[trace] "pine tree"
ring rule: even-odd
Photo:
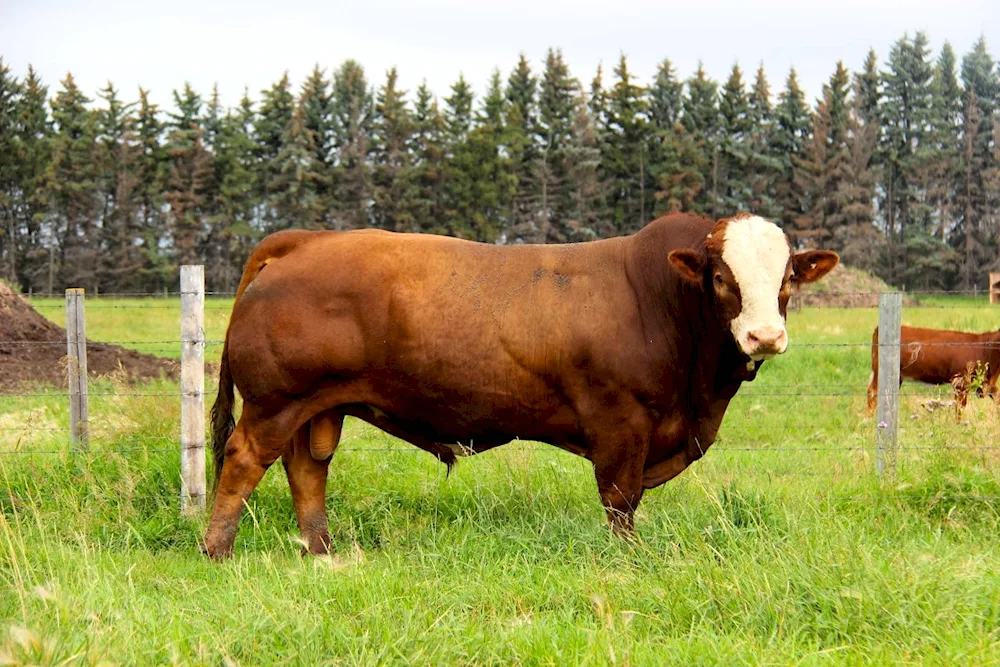
[[[319,229],[323,227],[323,206],[318,193],[318,184],[322,178],[315,157],[314,137],[306,126],[304,108],[300,103],[295,109],[292,119],[286,128],[281,141],[281,149],[276,160],[276,172],[271,185],[273,205],[278,228],[292,228]]]
[[[299,102],[304,114],[304,130],[308,132],[312,139],[313,153],[312,160],[316,179],[315,184],[321,221],[325,226],[331,223],[336,205],[334,194],[335,154],[333,97],[329,89],[329,83],[317,64],[304,83]]]
[[[537,91],[538,83],[525,56],[521,54],[517,65],[509,77],[506,92],[508,107],[504,134],[511,168],[517,183],[511,203],[510,221],[515,234],[519,236],[527,230],[534,230],[535,216],[534,204],[538,190],[535,178],[535,167],[538,157],[538,147],[535,139],[537,135]]]
[[[730,215],[749,208],[752,198],[751,186],[748,179],[749,153],[749,138],[751,127],[748,102],[739,64],[734,64],[729,78],[724,86],[720,99],[719,114],[721,122],[718,146],[717,178],[718,178],[715,210]]]
[[[138,143],[132,111],[133,104],[124,104],[119,100],[117,91],[110,82],[99,94],[107,106],[97,111],[97,125],[99,134],[103,207],[100,239],[101,251],[97,268],[96,286],[100,288],[137,291],[143,289],[142,278],[139,270],[144,262],[136,242],[142,237],[136,225],[137,203],[137,164],[142,148]]]
[[[885,196],[883,203],[890,249],[888,280],[897,284],[905,281],[911,252],[908,246],[911,236],[914,242],[922,244],[925,237],[931,234],[931,210],[925,204],[917,173],[922,171],[927,157],[923,143],[929,130],[931,110],[931,86],[933,73],[928,59],[927,38],[922,32],[912,40],[905,35],[892,46],[889,59],[889,71],[884,74],[884,103],[881,114],[883,128],[881,154],[880,158],[883,170]]]
[[[837,155],[830,138],[833,121],[828,104],[829,94],[819,101],[812,116],[812,130],[809,140],[804,144],[802,154],[793,158],[793,176],[795,189],[800,197],[801,212],[793,221],[793,225],[788,231],[794,243],[810,247],[830,247],[832,234],[831,213],[838,169]]]
[[[484,98],[478,121],[486,138],[494,148],[491,159],[495,171],[497,207],[490,224],[498,230],[497,243],[505,243],[512,233],[510,213],[516,193],[517,179],[512,166],[511,153],[507,132],[507,112],[511,105],[506,99],[502,78],[499,69],[494,69],[487,92]],[[523,136],[517,133],[515,141]]]
[[[468,83],[461,74],[459,79],[452,87],[452,94],[446,99],[447,109],[445,116],[449,134],[452,144],[456,145],[465,140],[472,126],[473,116],[472,110],[474,99],[474,95]]]
[[[539,92],[538,142],[540,147],[534,170],[539,190],[535,208],[538,214],[535,242],[566,241],[570,232],[567,228],[571,198],[567,183],[567,168],[566,151],[571,140],[575,109],[575,97],[580,83],[571,76],[561,51],[549,49]]]
[[[242,274],[242,264],[259,235],[259,203],[257,179],[259,175],[256,160],[257,146],[252,138],[256,119],[252,103],[245,90],[239,105],[221,118],[214,158],[214,176],[217,188],[216,214],[212,220],[204,251],[207,266],[206,287],[219,291],[235,290]]]
[[[20,182],[17,163],[17,149],[15,141],[18,110],[18,102],[21,92],[21,85],[10,73],[9,69],[0,58],[0,274],[13,283],[17,283],[18,273],[18,223],[14,211]]]
[[[164,251],[167,224],[164,212],[165,203],[164,194],[166,190],[170,158],[162,142],[164,126],[160,120],[158,106],[149,101],[149,91],[139,88],[139,103],[135,121],[137,140],[140,148],[136,161],[136,215],[139,237],[141,241],[140,250],[143,257],[140,273],[145,290],[159,290],[169,285],[172,275],[172,260]]]
[[[964,142],[960,165],[960,178],[957,187],[957,216],[955,233],[952,237],[953,246],[961,253],[959,277],[962,289],[970,289],[982,281],[981,270],[1000,254],[996,239],[999,231],[996,212],[1000,202],[1000,196],[989,177],[997,171],[998,160],[994,149],[997,106],[1000,101],[1000,83],[995,62],[982,36],[962,60],[961,73],[965,91],[962,122]]]
[[[416,162],[414,166],[414,216],[417,227],[422,231],[434,233],[444,233],[446,229],[445,194],[445,180],[444,169],[447,156],[446,125],[436,100],[424,82],[418,89],[413,113],[414,125],[413,154]]]
[[[57,257],[50,257],[50,287],[69,285],[81,285],[93,290],[98,251],[95,221],[99,219],[102,203],[99,193],[100,168],[98,159],[96,139],[97,129],[94,115],[86,106],[92,101],[81,92],[71,74],[67,74],[52,102],[52,113],[56,129],[53,139],[53,156],[44,181],[54,220],[53,231],[59,245]]]
[[[825,131],[827,145],[824,154],[826,163],[820,166],[823,176],[823,189],[812,193],[813,202],[811,214],[814,224],[821,224],[824,230],[823,238],[828,238],[831,249],[840,250],[839,240],[846,237],[847,232],[837,229],[847,218],[841,210],[843,203],[836,194],[841,191],[840,177],[844,172],[844,164],[849,161],[848,137],[850,129],[850,76],[842,61],[838,61],[835,70],[830,79],[823,87],[822,111],[827,117],[822,121],[826,127]]]
[[[203,102],[200,95],[191,87],[189,83],[185,82],[183,91],[174,90],[172,94],[176,111],[168,114],[173,131],[183,133],[194,133],[195,128],[200,127]]]
[[[614,71],[616,78],[614,87],[608,94],[605,124],[602,136],[602,171],[608,182],[611,221],[619,233],[630,233],[639,229],[647,223],[647,214],[652,213],[653,208],[650,204],[653,191],[649,182],[648,157],[646,153],[648,138],[648,124],[646,120],[647,104],[645,89],[634,83],[634,78],[628,68],[626,58],[623,53]]]
[[[599,64],[595,74],[590,85],[590,93],[588,103],[588,110],[598,132],[607,124],[607,116],[608,96],[603,84],[603,66]]]
[[[985,168],[984,159],[978,149],[982,132],[982,113],[975,87],[968,87],[963,117],[963,148],[961,166],[961,179],[957,189],[956,202],[958,209],[958,226],[953,243],[962,255],[959,274],[962,288],[968,290],[975,284],[974,267],[983,253],[984,246],[979,227],[985,198],[980,177]]]
[[[884,250],[884,239],[875,226],[874,198],[875,194],[875,174],[871,168],[877,146],[879,125],[874,120],[868,121],[867,100],[864,95],[864,83],[858,78],[855,84],[855,95],[849,111],[847,129],[842,157],[836,164],[836,188],[833,194],[834,204],[831,208],[830,225],[834,235],[833,244],[839,249],[842,263],[874,273],[879,268]]]
[[[169,174],[164,198],[170,208],[169,224],[175,260],[178,265],[198,263],[200,242],[205,231],[205,222],[208,217],[208,192],[211,187],[213,174],[211,154],[204,145],[204,129],[201,125],[201,98],[186,83],[183,95],[175,91],[174,95],[177,112],[170,114],[171,120],[167,141],[167,152],[170,159]]]
[[[962,91],[958,81],[956,67],[957,63],[955,54],[950,44],[946,41],[934,69],[928,143],[932,154],[928,166],[929,181],[927,192],[930,204],[935,209],[936,229],[932,230],[942,243],[947,242],[954,216],[954,185],[958,177],[961,146]]]
[[[654,197],[653,216],[676,211],[701,212],[700,197],[704,188],[707,163],[694,138],[680,122],[684,103],[683,84],[677,79],[670,61],[665,59],[660,65],[649,93],[650,106],[649,111],[650,132],[649,165]]]
[[[748,166],[747,171],[750,199],[748,206],[750,210],[772,220],[777,220],[781,212],[776,202],[776,188],[781,176],[782,168],[780,160],[772,152],[775,124],[774,111],[772,107],[770,87],[762,64],[757,71],[754,84],[747,101],[749,133],[747,140]]]
[[[338,211],[338,218],[335,227],[348,229],[367,227],[371,223],[369,205],[372,194],[371,170],[369,160],[370,141],[374,111],[372,95],[368,87],[363,67],[355,60],[346,60],[335,73],[333,83],[334,134],[338,155],[337,170],[335,174]]]
[[[11,154],[2,153],[15,160],[16,167],[16,184],[13,192],[8,192],[12,208],[9,213],[15,231],[12,236],[15,265],[11,273],[25,290],[43,291],[47,286],[49,257],[52,253],[52,234],[43,233],[46,216],[45,177],[51,158],[51,140],[52,130],[47,108],[47,90],[31,65],[21,85],[21,93],[17,100],[14,141],[16,150]],[[0,197],[3,197],[4,189],[0,189]]]
[[[666,131],[671,129],[679,122],[683,107],[683,83],[678,80],[670,59],[666,59],[659,64],[653,85],[649,88],[649,120],[654,132]]]
[[[220,99],[218,84],[213,85],[212,92],[205,110],[204,115],[201,120],[201,124],[204,129],[204,140],[207,148],[212,151],[215,151],[221,126],[222,118],[224,111]]]
[[[842,61],[838,61],[834,72],[829,81],[823,88],[823,98],[826,104],[830,118],[830,129],[828,141],[834,148],[841,148],[846,142],[846,134],[848,130],[850,109],[849,105],[850,85],[851,81],[849,73]]]
[[[705,183],[705,174],[708,170],[708,162],[701,147],[681,123],[675,123],[672,127],[660,133],[650,153],[652,158],[651,175],[655,184],[655,197],[654,217],[669,212],[679,212],[704,213],[703,207]]]
[[[502,132],[505,124],[506,110],[508,103],[506,99],[500,70],[496,67],[492,73],[486,94],[483,99],[482,107],[479,118],[479,122],[490,125]]]
[[[603,213],[604,189],[600,174],[600,150],[597,130],[589,108],[586,95],[581,86],[577,92],[571,138],[565,152],[567,190],[571,198],[567,213],[566,232],[569,241],[589,240],[610,235],[613,231]]]
[[[795,159],[804,155],[806,148],[812,141],[812,125],[804,94],[798,83],[796,72],[793,67],[787,77],[784,91],[780,94],[775,113],[775,128],[771,141],[771,153],[780,164],[780,173],[775,186],[775,201],[781,212],[781,225],[790,235],[794,244],[800,248],[809,236],[808,229],[803,228],[803,222],[807,220],[806,213],[805,195],[800,186],[803,178],[795,178],[800,166]]]
[[[474,96],[470,86],[462,75],[451,88],[452,94],[445,99],[446,104],[445,119],[447,130],[448,155],[445,173],[446,199],[446,224],[450,234],[463,238],[472,238],[476,237],[475,224],[471,217],[475,209],[474,204],[476,186],[474,168],[473,151],[469,142],[469,134],[472,127],[473,115],[472,111]]]
[[[861,73],[856,74],[855,81],[855,88],[858,101],[858,111],[861,121],[866,124],[876,124],[880,123],[879,112],[881,100],[881,76],[878,70],[877,56],[873,48],[868,53]]]
[[[496,108],[499,86],[496,80],[490,96],[486,99],[479,115],[479,123],[469,132],[465,141],[457,147],[453,160],[453,167],[465,173],[458,181],[465,180],[470,186],[470,196],[465,201],[467,208],[459,213],[457,219],[463,223],[462,228],[468,229],[473,239],[484,242],[494,242],[503,239],[506,205],[512,197],[515,183],[508,161],[501,151],[504,127]]]
[[[278,176],[277,159],[282,150],[286,130],[294,115],[295,104],[287,71],[280,80],[267,89],[261,91],[262,99],[255,118],[254,138],[256,144],[258,196],[262,203],[262,225],[267,232],[281,228],[281,222],[276,219],[276,214],[273,209],[274,183]]]
[[[718,158],[717,152],[720,127],[720,120],[718,104],[718,84],[707,77],[700,61],[698,68],[694,76],[687,80],[688,95],[684,98],[682,124],[694,141],[700,154],[699,163],[703,165],[702,179],[705,184],[698,202],[698,207],[712,217],[719,218],[725,213],[717,205],[719,197]]]
[[[506,93],[508,102],[517,108],[523,123],[522,127],[525,134],[533,134],[537,120],[537,101],[536,97],[538,85],[537,79],[532,73],[527,59],[522,52],[517,65],[509,77]]]
[[[314,138],[314,159],[319,163],[332,168],[334,145],[334,129],[333,120],[334,112],[333,97],[330,91],[330,86],[323,72],[317,63],[303,85],[299,105],[303,107],[304,125]]]
[[[373,129],[373,148],[372,153],[374,165],[373,189],[374,201],[372,214],[375,225],[384,229],[399,231],[418,231],[413,211],[413,160],[410,146],[413,132],[413,123],[405,101],[406,91],[397,88],[398,73],[393,67],[377,96]]]

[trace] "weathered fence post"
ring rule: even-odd
[[[71,442],[80,447],[86,449],[89,443],[88,377],[84,302],[85,290],[81,288],[74,288],[65,290],[66,310],[67,368],[68,388],[70,403],[70,428]]]
[[[200,265],[186,265],[181,267],[181,337],[182,345],[181,378],[181,472],[182,479],[181,506],[183,511],[192,512],[205,509],[206,500],[204,375],[204,267]]]
[[[894,471],[895,465],[898,430],[900,357],[902,292],[880,293],[879,302],[878,365],[878,398],[876,442],[876,468],[879,475],[884,474],[888,465],[890,471]]]

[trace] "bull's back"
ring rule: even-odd
[[[414,399],[452,400],[467,418],[506,406],[515,411],[529,405],[555,408],[552,381],[565,370],[588,361],[597,341],[623,342],[634,323],[612,311],[627,312],[627,281],[617,261],[620,240],[567,246],[531,246],[499,247],[428,235],[409,235],[367,231],[323,234],[271,262],[248,287],[234,309],[231,350],[253,369],[239,389],[259,394],[286,393],[302,395],[326,383],[356,382],[370,392],[372,401],[385,394],[411,394]]]
[[[970,364],[974,366],[977,361],[985,361],[988,357],[988,344],[983,334],[949,330],[942,330],[903,326],[901,330],[901,373],[902,377],[933,384],[948,384],[954,376],[965,372]]]

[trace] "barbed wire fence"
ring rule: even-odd
[[[21,456],[61,455],[70,452],[95,456],[180,453],[181,467],[180,507],[186,512],[204,511],[206,499],[205,372],[205,348],[222,345],[224,341],[205,337],[205,311],[231,310],[232,292],[205,291],[203,266],[182,266],[180,290],[173,292],[138,292],[88,297],[80,290],[65,291],[66,337],[61,340],[0,340],[0,348],[26,348],[34,346],[66,346],[66,391],[24,391],[0,390],[0,401],[56,397],[69,405],[69,426],[52,426],[47,422],[23,421],[11,426],[0,419],[0,442],[5,434],[48,434],[45,448],[17,446],[0,450],[0,455]],[[724,455],[749,456],[803,452],[862,453],[873,454],[878,475],[892,474],[899,451],[899,417],[901,400],[915,398],[945,404],[953,387],[927,394],[899,383],[903,297],[965,297],[965,303],[932,302],[918,304],[921,309],[980,309],[989,304],[988,295],[980,290],[955,291],[927,290],[902,293],[834,292],[823,296],[878,298],[878,304],[847,307],[877,309],[879,328],[878,414],[871,421],[871,440],[850,444],[816,443],[801,424],[784,425],[762,422],[756,427],[725,423],[735,417],[731,406],[720,437],[710,451]],[[113,447],[90,448],[90,441],[96,436],[89,410],[90,399],[133,398],[152,401],[175,400],[180,402],[180,424],[173,447],[150,447],[143,438],[115,435]],[[87,349],[123,347],[176,355],[180,346],[180,381],[177,391],[145,391],[137,389],[90,391],[87,370]],[[126,336],[116,340],[90,341],[86,338],[86,311],[164,309],[179,310],[180,338],[147,340]],[[868,395],[867,389],[854,383],[819,383],[769,384],[758,381],[742,386],[737,398],[854,398]],[[936,445],[906,444],[907,452],[955,451],[1000,452],[1000,445],[957,443]],[[872,349],[871,340],[794,343],[794,349],[832,350]],[[381,453],[420,453],[416,447],[351,447],[349,451]],[[760,445],[762,433],[794,435],[794,444]],[[924,347],[958,347],[969,343],[929,342]],[[969,498],[991,501],[1000,500],[1000,495],[968,494]],[[61,309],[56,303],[33,304],[38,311]],[[791,310],[802,310],[804,298],[797,295]],[[1000,347],[999,341],[981,343],[984,349]],[[815,471],[800,470],[796,474],[819,474]],[[806,308],[824,308],[812,302]],[[129,301],[138,299],[148,301],[140,304]]]

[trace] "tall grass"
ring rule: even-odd
[[[897,473],[884,481],[874,476],[873,423],[863,413],[870,352],[866,346],[810,347],[818,343],[866,343],[877,318],[875,310],[808,310],[790,315],[791,350],[768,365],[732,404],[716,446],[678,479],[646,495],[638,514],[636,540],[620,541],[606,530],[589,463],[553,448],[520,442],[461,462],[449,478],[431,457],[352,419],[332,464],[327,500],[336,554],[326,559],[301,558],[291,500],[279,466],[269,473],[249,503],[232,562],[214,565],[196,551],[205,519],[184,519],[179,511],[178,399],[132,395],[177,393],[168,382],[129,390],[108,379],[90,411],[100,425],[90,453],[72,453],[60,431],[15,430],[23,424],[65,427],[63,397],[46,395],[0,401],[0,432],[0,463],[0,663],[334,664],[995,664],[1000,662],[1000,473],[1000,415],[996,406],[973,398],[960,424],[947,409],[928,410],[925,395],[948,399],[947,391],[906,385]],[[179,327],[176,310],[148,308],[135,316],[119,308],[88,311],[88,335],[102,340],[173,340]],[[960,308],[906,309],[906,323],[984,330],[996,327],[996,309],[962,302]],[[208,338],[220,337],[225,321],[210,319]]]

